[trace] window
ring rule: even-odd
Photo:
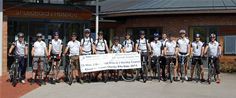
[[[190,35],[189,36],[191,41],[195,40],[194,39],[195,34],[198,33],[201,35],[201,40],[204,42],[209,42],[209,35],[212,33],[216,33],[214,34],[218,35],[218,30],[219,32],[218,27],[214,26],[193,26],[195,27],[190,27]]]
[[[162,33],[162,28],[160,27],[139,27],[135,28],[127,28],[127,30],[125,31],[132,33],[132,39],[135,40],[139,38],[139,33],[141,30],[145,31],[146,35],[145,37],[151,41],[153,40],[153,34],[157,32],[159,32],[160,36]]]
[[[224,36],[224,54],[236,54],[236,35],[234,36]]]

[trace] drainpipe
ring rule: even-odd
[[[100,0],[96,0],[96,33],[95,31],[96,35],[96,40],[98,38],[99,26],[99,3],[98,5],[99,1]]]
[[[2,47],[3,43],[2,39],[3,35],[2,37],[3,30],[2,26],[3,27],[2,23],[3,25],[3,0],[0,0],[0,42],[1,40],[0,45],[0,76],[2,76],[3,72],[2,68],[3,69],[2,57],[4,56],[2,56],[3,48],[2,49],[3,45]]]

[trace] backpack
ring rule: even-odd
[[[145,39],[146,47],[148,51],[149,49],[147,39]],[[140,43],[140,39],[138,39],[138,43],[139,41],[138,46],[139,48]]]
[[[92,45],[93,43],[92,44],[92,39],[93,38],[89,37],[89,40],[91,44],[91,51],[93,51]],[[85,38],[83,38],[82,41],[83,41],[82,46],[84,46],[85,40]]]
[[[97,39],[97,42],[95,44],[96,48],[99,42],[99,39]],[[102,42],[103,43],[106,45],[104,38]],[[106,46],[104,50],[106,51]]]

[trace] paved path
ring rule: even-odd
[[[222,80],[221,84],[216,84],[214,83],[210,85],[206,84],[208,83],[203,83],[187,82],[183,83],[179,82],[175,82],[171,84],[168,82],[159,82],[155,80],[153,81],[148,81],[147,83],[137,82],[139,81],[133,82],[125,82],[121,81],[116,83],[117,82],[99,83],[92,83],[88,84],[86,83],[82,85],[80,84],[74,84],[70,86],[64,83],[62,83],[55,85],[50,85],[43,86],[21,97],[24,98],[236,98],[236,74],[222,74]]]

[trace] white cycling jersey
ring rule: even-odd
[[[190,43],[189,39],[187,38],[180,38],[179,40],[178,38],[177,45],[179,49],[179,52],[182,53],[187,53],[188,51],[188,46]]]

